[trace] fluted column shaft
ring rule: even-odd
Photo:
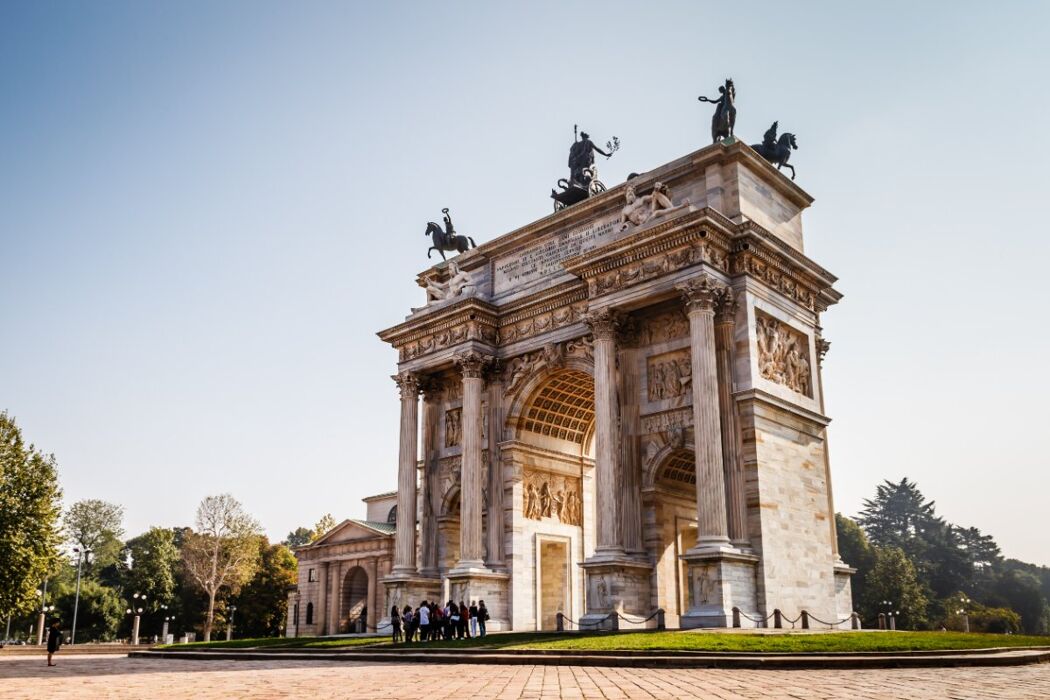
[[[620,471],[620,449],[616,381],[616,336],[620,323],[620,317],[612,310],[602,310],[589,315],[587,319],[593,334],[595,397],[595,415],[596,465],[595,469],[596,515],[596,545],[595,554],[599,556],[624,556],[621,500],[619,491]]]
[[[504,564],[504,492],[502,458],[499,446],[503,423],[503,382],[496,377],[489,385],[489,423],[488,446],[489,454],[487,536],[487,565],[491,568],[502,568]]]
[[[726,498],[718,388],[714,324],[714,308],[721,290],[705,274],[678,287],[685,298],[690,326],[694,432],[698,531],[697,549],[729,545],[726,506]]]
[[[741,542],[748,539],[740,436],[739,419],[733,395],[733,379],[735,320],[737,305],[731,289],[726,288],[720,298],[715,317],[715,324],[719,406],[726,492],[728,533],[731,540]]]
[[[485,382],[483,374],[488,358],[472,351],[456,358],[463,377],[461,494],[460,559],[456,568],[484,568],[484,554],[482,514],[483,510],[483,481],[485,473],[482,455],[482,394]]]
[[[418,406],[419,378],[413,374],[405,372],[395,376],[401,393],[400,439],[399,456],[397,512],[393,574],[416,573],[416,540],[417,476],[418,444]]]
[[[314,613],[314,623],[320,627],[319,635],[324,635],[328,633],[327,622],[329,575],[329,562],[323,562],[318,565],[319,570],[318,583],[319,592],[317,608]]]
[[[422,521],[420,527],[420,570],[422,574],[436,576],[438,571],[437,566],[437,534],[436,507],[434,501],[437,496],[436,491],[438,439],[438,426],[441,416],[442,387],[433,381],[425,385],[423,395],[423,454],[424,464],[422,486]]]

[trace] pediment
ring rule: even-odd
[[[379,537],[392,536],[393,531],[387,532],[387,527],[382,527],[386,524],[347,519],[311,544],[311,546],[327,545]]]

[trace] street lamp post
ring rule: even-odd
[[[46,614],[47,610],[46,601],[48,580],[45,578],[42,591],[38,589],[37,594],[41,599],[41,607],[38,619],[37,642],[38,646],[43,644],[44,636],[44,630],[46,622]]]
[[[162,628],[162,636],[161,643],[166,644],[168,635],[169,623],[170,621],[174,621],[175,617],[174,614],[170,616],[165,616]]]
[[[896,617],[899,616],[899,611],[894,611],[892,601],[884,600],[879,604],[887,609],[885,613],[880,613],[880,618],[885,617],[888,622],[887,626],[889,630],[896,630]],[[882,623],[881,618],[879,623]]]
[[[78,612],[81,575],[81,569],[82,559],[85,559],[91,550],[85,548],[75,547],[74,550],[77,554],[77,567],[76,590],[71,634],[70,645],[75,644],[76,625]]]
[[[236,605],[231,605],[229,608],[230,612],[230,616],[226,632],[226,640],[229,641],[232,639],[234,616],[236,609]]]
[[[146,594],[140,594],[136,592],[133,595],[134,602],[132,603],[133,607],[126,610],[127,614],[134,614],[132,636],[132,645],[139,645],[140,618],[144,608],[138,605],[145,605],[146,599]]]
[[[971,601],[965,596],[959,601],[963,607],[956,612],[964,617],[964,631],[969,634],[970,630],[970,625],[968,615],[968,611],[966,607]]]

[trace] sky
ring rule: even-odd
[[[562,176],[575,123],[601,143],[617,135],[622,149],[599,167],[610,185],[708,144],[711,107],[697,101],[731,75],[737,87],[737,135],[754,144],[773,120],[798,136],[797,182],[817,200],[804,218],[807,255],[839,277],[844,299],[821,318],[832,349],[823,365],[835,501],[841,513],[856,514],[881,480],[910,477],[950,521],[994,535],[1007,556],[1050,565],[1050,547],[1039,521],[1046,508],[1050,329],[1044,264],[1050,257],[1047,226],[1050,5],[1041,2],[867,3],[543,3],[13,2],[0,3],[0,404],[17,418],[28,441],[57,456],[65,503],[96,497],[124,505],[126,532],[191,523],[204,496],[230,491],[275,539],[322,516],[364,517],[363,496],[395,489],[398,443],[396,353],[375,336],[425,299],[413,278],[427,267],[425,225],[450,206],[458,231],[484,242],[550,213],[549,189]]]

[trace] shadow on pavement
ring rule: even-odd
[[[55,657],[56,667],[46,666],[46,656],[21,656],[0,657],[0,679],[30,678],[35,679],[63,679],[112,675],[130,675],[199,672],[250,672],[271,669],[290,669],[315,667],[324,665],[357,666],[377,665],[366,662],[329,661],[321,660],[274,660],[232,661],[219,659],[211,660],[195,660],[171,658],[153,659],[128,658],[122,655],[70,655],[64,658],[60,654]],[[388,669],[391,664],[378,664]]]

